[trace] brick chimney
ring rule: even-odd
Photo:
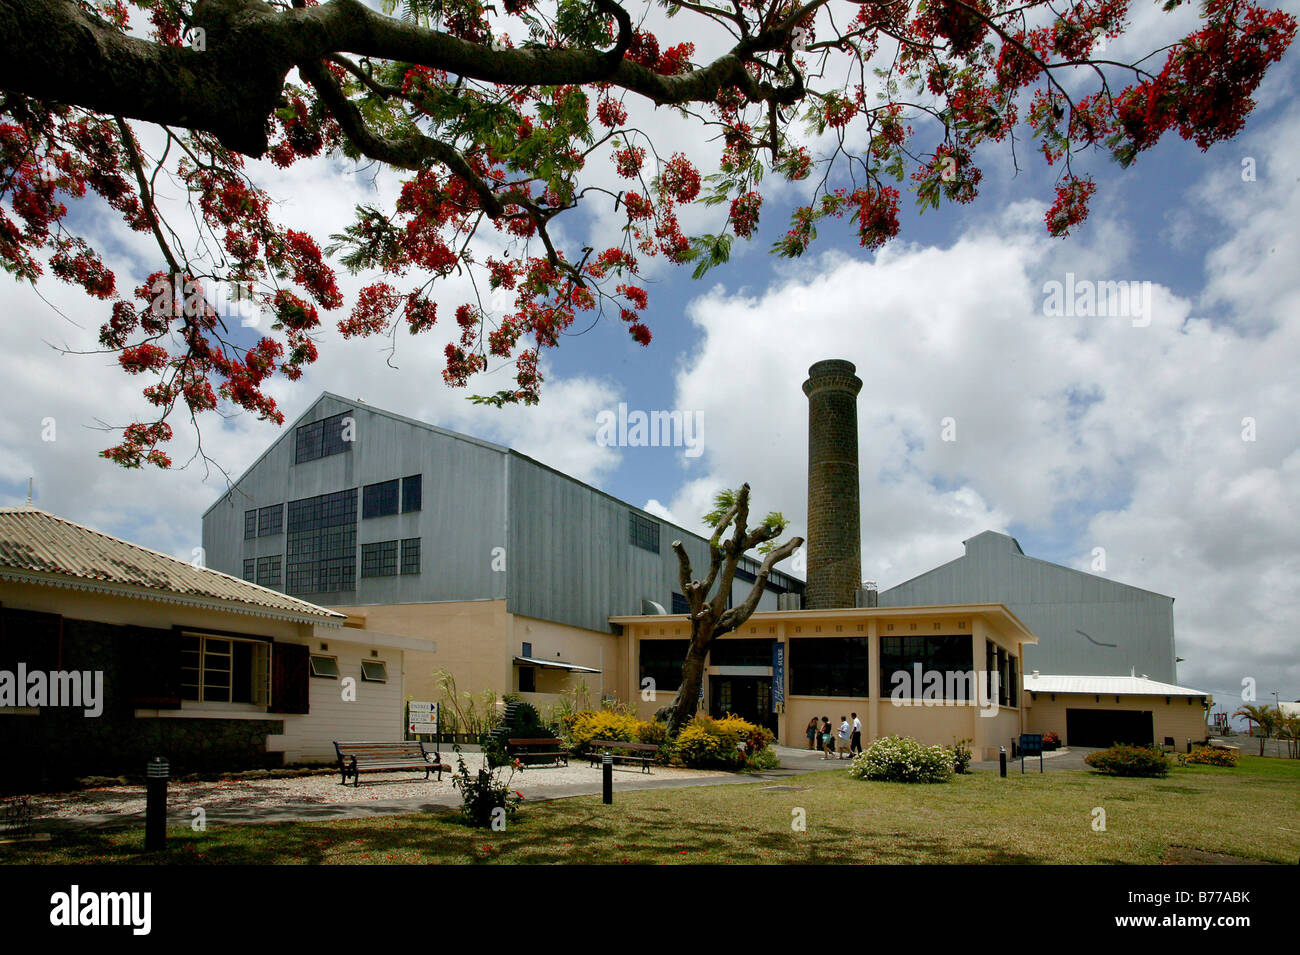
[[[856,403],[862,384],[850,361],[831,359],[814,363],[802,388],[809,401],[809,445],[807,579],[804,607],[808,609],[835,609],[855,607],[855,591],[861,583],[861,560],[858,437]]]

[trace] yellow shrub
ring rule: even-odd
[[[590,749],[592,741],[597,739],[636,742],[640,723],[635,716],[606,711],[577,713],[570,730],[570,741],[575,753],[585,753]]]

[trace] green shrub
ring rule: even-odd
[[[763,749],[749,757],[745,764],[745,769],[759,771],[777,769],[780,765],[779,758],[771,747]]]
[[[848,771],[853,778],[869,780],[915,783],[941,783],[949,781],[954,774],[955,766],[953,749],[942,746],[927,746],[911,738],[889,736],[876,740],[869,748],[854,759]]]
[[[956,740],[951,748],[955,774],[965,774],[973,757],[973,753],[966,744],[971,743],[971,739]]]
[[[1169,768],[1169,759],[1159,750],[1152,747],[1117,744],[1107,749],[1088,754],[1084,761],[1095,770],[1108,775],[1130,777],[1150,777],[1165,776]]]
[[[1239,755],[1235,750],[1230,750],[1206,747],[1197,747],[1189,754],[1183,754],[1179,756],[1179,763],[1184,765],[1189,764],[1208,765],[1226,767],[1237,767]]]

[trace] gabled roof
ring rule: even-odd
[[[1212,697],[1211,693],[1151,680],[1145,677],[1129,676],[1044,675],[1030,673],[1024,675],[1023,682],[1025,691],[1055,693],[1069,693],[1103,695],[1131,695]]]
[[[0,508],[0,579],[66,587],[301,622],[341,625],[346,616],[333,611],[208,568],[197,567],[184,561],[77,524],[31,506]]]

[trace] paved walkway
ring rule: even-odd
[[[206,811],[206,824],[244,824],[363,818],[434,811],[460,807],[459,793],[444,793],[432,799],[424,797],[337,804],[301,803],[214,808]],[[674,789],[704,786],[739,785],[776,781],[809,772],[801,765],[788,767],[783,757],[783,768],[761,772],[693,776],[689,778],[660,778],[634,770],[615,770],[613,786],[616,801],[619,793],[645,790]],[[85,829],[109,830],[144,826],[143,811],[44,818],[34,821],[34,826],[42,831],[52,832]],[[593,769],[591,782],[557,785],[522,783],[519,787],[526,803],[600,794],[602,790],[601,773]],[[187,826],[192,820],[190,807],[171,805],[168,814],[169,826]],[[814,769],[826,769],[828,764],[822,763]]]
[[[453,792],[436,796],[335,804],[285,802],[278,805],[233,806],[206,810],[207,824],[247,824],[336,819],[352,819],[436,811],[460,806],[460,795]],[[619,793],[647,790],[768,783],[812,772],[847,769],[848,760],[825,760],[815,751],[778,745],[773,747],[781,762],[781,769],[741,774],[724,773],[683,778],[658,778],[631,769],[614,770],[615,800]],[[143,811],[42,818],[34,823],[41,831],[57,832],[89,828],[103,830],[140,827],[145,823]],[[602,786],[600,772],[593,770],[590,781],[552,786],[524,776],[519,787],[527,802],[545,802],[558,799],[601,794]],[[1062,749],[1045,755],[1044,770],[1086,769],[1083,758],[1089,749]],[[172,804],[168,816],[170,825],[185,826],[192,822],[190,807]],[[998,771],[998,761],[981,761],[970,764],[975,771]],[[1025,760],[1025,772],[1038,771],[1036,758]],[[1008,772],[1019,772],[1019,760],[1008,759]]]

